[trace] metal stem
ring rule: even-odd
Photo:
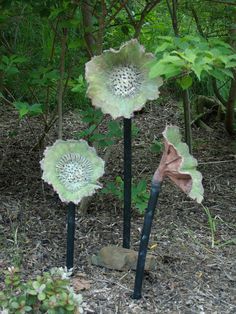
[[[146,257],[149,239],[150,236],[152,223],[156,206],[161,187],[161,182],[152,182],[151,190],[148,204],[148,208],[146,210],[145,214],[143,227],[141,235],[137,265],[136,272],[135,282],[133,295],[132,296],[133,299],[140,299],[141,297],[142,285],[144,273]]]
[[[131,138],[132,120],[124,118],[124,197],[123,228],[123,247],[126,248],[130,248],[130,238],[131,218],[131,192],[132,170],[131,165],[132,161],[131,140]]]
[[[68,270],[72,268],[73,268],[74,250],[74,244],[75,226],[75,204],[71,202],[68,205],[67,224],[67,248],[66,265]]]

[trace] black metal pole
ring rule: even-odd
[[[131,218],[131,191],[132,171],[131,164],[132,160],[131,141],[131,134],[132,120],[130,119],[124,118],[124,131],[123,129],[124,135],[124,202],[123,223],[123,247],[126,248],[130,248],[130,238]]]
[[[67,248],[66,265],[68,270],[72,268],[73,268],[74,250],[74,244],[75,226],[75,204],[71,202],[68,205],[67,224]]]
[[[151,228],[155,210],[157,202],[161,187],[161,182],[152,182],[151,190],[148,204],[148,208],[146,210],[145,214],[143,227],[141,235],[137,265],[136,272],[135,282],[133,295],[132,296],[133,299],[140,299],[141,297],[142,285],[144,273],[145,264],[148,244],[151,231]]]

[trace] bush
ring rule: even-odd
[[[83,313],[82,305],[82,298],[81,294],[76,294],[71,286],[70,287],[69,277],[71,273],[61,268],[53,268],[49,272],[45,272],[42,276],[37,276],[36,279],[25,282],[21,279],[19,268],[9,267],[7,271],[5,271],[5,284],[4,291],[0,291],[0,314],[7,314],[39,313],[58,314],[74,313],[79,314]]]

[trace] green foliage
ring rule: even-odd
[[[30,105],[26,102],[14,102],[13,104],[16,109],[18,110],[20,119],[27,115],[32,116],[34,116],[42,114],[43,110],[42,106],[44,105],[40,104],[36,104]]]
[[[81,74],[78,78],[71,82],[71,87],[72,87],[71,91],[74,92],[78,93],[80,94],[85,92],[87,87],[86,81],[84,79],[82,75]]]
[[[99,127],[102,123],[104,119],[104,116],[100,109],[96,109],[90,106],[86,106],[84,110],[80,110],[80,115],[83,122],[88,123],[88,128],[76,134],[77,139],[84,139],[91,143],[93,143],[101,147],[107,147],[115,144],[122,139],[123,135],[123,128],[121,125],[121,123],[115,120],[112,120],[107,123],[107,130],[102,132],[99,129]],[[132,137],[136,137],[139,131],[139,128],[133,122],[132,127]]]
[[[49,86],[51,87],[55,86],[57,81],[59,77],[58,71],[57,70],[50,67],[42,66],[40,66],[40,67],[32,71],[30,75],[31,83],[32,87],[45,87]]]
[[[91,111],[88,107],[92,108],[89,105],[89,102],[87,97],[86,96],[87,85],[86,81],[83,76],[83,75],[80,74],[77,78],[69,80],[68,85],[71,89],[71,92],[75,94],[76,98],[74,99],[75,103],[76,101],[77,107],[82,111],[80,112],[82,116],[88,111],[90,110],[90,114],[91,114]],[[85,111],[85,113],[82,112]],[[86,121],[89,122],[91,121]]]
[[[150,148],[151,152],[158,154],[162,152],[164,148],[164,146],[162,142],[163,141],[157,140],[155,139],[152,143],[151,147]]]
[[[92,124],[86,129],[78,133],[77,136],[78,139],[87,139],[89,142],[94,143],[101,147],[107,147],[112,145],[122,138],[122,129],[119,122],[115,121],[111,121],[109,122],[108,123],[108,128],[107,132],[103,133],[102,133],[97,130],[98,124]],[[86,119],[87,121],[88,117],[86,114]]]
[[[5,79],[19,73],[18,65],[19,65],[27,61],[27,58],[23,56],[18,56],[13,54],[13,55],[8,56],[4,55],[2,56],[0,64],[0,70],[3,74],[3,77],[5,77]]]
[[[232,244],[236,245],[236,238],[229,239],[223,242],[217,240],[217,232],[221,224],[223,229],[224,227],[224,225],[230,225],[231,228],[235,228],[235,224],[234,224],[230,222],[225,222],[219,215],[213,216],[210,211],[210,209],[202,204],[202,206],[206,214],[208,220],[208,224],[211,234],[211,248],[213,248],[217,246],[219,248],[229,244],[232,245]]]
[[[147,206],[147,203],[149,199],[149,194],[147,190],[147,184],[146,180],[141,179],[137,184],[133,183],[132,184],[132,190],[131,195],[132,193],[132,205],[137,209],[140,214],[143,214]],[[121,201],[123,201],[124,193],[124,183],[121,177],[117,176],[114,182],[109,182],[105,185],[107,186],[101,190],[105,194],[111,194],[118,198]]]
[[[65,313],[83,313],[82,304],[82,297],[80,294],[76,294],[70,285],[69,278],[70,273],[60,268],[53,268],[49,272],[45,272],[42,276],[37,276],[36,279],[25,282],[21,279],[19,268],[9,267],[7,271],[5,271],[5,290],[0,292],[0,307],[1,313],[15,314],[32,313],[46,313],[50,314]]]
[[[157,37],[160,39],[160,43],[156,50],[157,60],[151,64],[150,77],[153,78],[161,75],[167,79],[175,77],[179,77],[178,82],[183,89],[188,89],[192,84],[192,79],[191,75],[195,74],[200,81],[205,75],[210,75],[221,81],[226,76],[233,78],[232,72],[230,69],[236,66],[236,57],[230,45],[217,39],[208,40],[208,41],[200,37],[186,36],[181,38],[171,37],[167,37]]]
[[[215,245],[215,241],[216,225],[216,219],[213,217],[212,216],[210,212],[209,208],[202,205],[203,208],[206,214],[208,219],[208,223],[211,233],[211,246],[213,249]]]

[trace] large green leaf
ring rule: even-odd
[[[192,78],[189,74],[188,76],[185,76],[178,80],[178,82],[183,90],[185,90],[189,88],[190,86],[191,88],[192,82]]]

